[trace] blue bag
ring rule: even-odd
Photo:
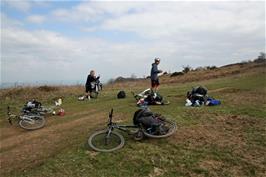
[[[222,101],[218,100],[212,98],[208,98],[207,101],[207,105],[210,106],[214,106],[219,105],[222,103],[220,102]]]

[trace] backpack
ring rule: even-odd
[[[119,91],[118,95],[117,93],[117,98],[120,99],[126,98],[126,94],[125,91]]]
[[[133,121],[134,125],[139,125],[141,124],[144,128],[148,129],[149,128],[156,127],[160,125],[156,119],[154,118],[155,114],[150,111],[146,109],[141,109],[137,110],[134,114]]]
[[[192,105],[196,105],[197,106],[201,105],[205,103],[207,98],[207,89],[205,87],[199,86],[198,87],[194,87],[191,92],[187,92],[187,97],[192,103]]]
[[[191,93],[192,95],[199,94],[205,96],[207,95],[207,89],[201,86],[199,86],[194,88],[193,88]]]

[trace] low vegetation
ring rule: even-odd
[[[266,72],[266,66],[264,62],[256,63],[252,62],[244,65],[234,65],[212,70],[192,71],[174,78],[164,74],[161,79],[162,83],[160,93],[172,102],[167,106],[151,106],[151,110],[162,114],[177,123],[178,129],[174,135],[166,139],[157,140],[151,139],[146,139],[140,142],[136,142],[129,136],[125,135],[126,141],[125,147],[117,152],[109,153],[100,153],[92,151],[87,145],[86,141],[89,135],[96,130],[103,128],[106,123],[109,109],[114,108],[114,120],[124,124],[131,124],[133,115],[137,109],[134,98],[130,95],[131,91],[141,91],[149,87],[149,79],[112,84],[105,86],[103,91],[97,100],[85,101],[77,101],[77,96],[83,93],[83,86],[49,87],[51,86],[4,89],[0,91],[1,106],[0,115],[1,145],[0,149],[1,167],[0,172],[2,176],[34,177],[57,176],[83,176],[100,177],[107,176],[124,177],[128,176],[135,177],[143,176],[152,177],[159,176],[163,177],[190,176],[265,176],[266,166],[265,155],[266,143],[266,106],[266,82],[265,78]],[[17,125],[10,126],[5,118],[6,105],[10,105],[14,112],[19,113],[20,109],[27,100],[34,98],[41,101],[45,105],[52,104],[54,99],[63,97],[63,107],[67,113],[64,117],[54,116],[47,117],[47,125],[42,129],[34,131],[27,131],[20,129]],[[207,87],[210,95],[222,101],[222,105],[214,107],[185,107],[185,93],[196,85],[203,85]],[[116,93],[122,89],[128,94],[126,99],[116,100]]]

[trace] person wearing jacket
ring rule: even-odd
[[[159,81],[159,79],[158,74],[163,72],[161,71],[163,70],[159,70],[158,67],[159,63],[160,65],[160,58],[155,58],[155,62],[152,65],[150,77],[151,79],[151,91],[154,93],[156,93],[160,84]]]
[[[93,89],[92,84],[97,82],[99,80],[100,76],[96,77],[95,72],[94,70],[91,70],[89,76],[88,74],[85,86],[85,93],[86,91],[85,97],[89,99],[90,99],[91,93],[92,92],[94,88]]]

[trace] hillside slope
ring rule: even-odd
[[[109,109],[114,108],[114,120],[123,123],[132,123],[132,116],[137,109],[134,99],[130,96],[130,91],[141,91],[149,86],[149,81],[119,83],[107,86],[98,99],[86,102],[77,102],[77,96],[83,92],[82,86],[64,87],[44,90],[39,88],[18,88],[1,90],[1,112],[0,116],[1,144],[0,151],[1,167],[0,171],[2,176],[37,176],[41,177],[50,176],[119,176],[123,177],[130,176],[159,176],[163,177],[172,176],[265,176],[266,120],[266,82],[265,78],[266,74],[265,65],[252,63],[244,66],[234,66],[225,69],[221,68],[215,71],[203,71],[191,72],[183,76],[177,77],[163,76],[160,92],[172,103],[167,106],[151,106],[152,111],[160,113],[177,123],[178,129],[174,136],[160,140],[146,139],[140,142],[136,142],[129,136],[125,134],[126,142],[125,148],[113,153],[97,153],[88,148],[86,141],[89,135],[96,130],[103,128],[106,123]],[[10,104],[16,113],[26,100],[34,97],[47,104],[51,103],[56,97],[63,97],[66,116],[62,117],[52,116],[47,118],[47,125],[42,129],[34,131],[25,131],[14,125],[10,126],[5,119],[5,107]],[[184,106],[186,92],[196,85],[203,85],[207,87],[210,95],[222,101],[222,106],[212,107],[189,108]],[[128,98],[121,100],[116,99],[116,92],[121,89],[127,90]]]

